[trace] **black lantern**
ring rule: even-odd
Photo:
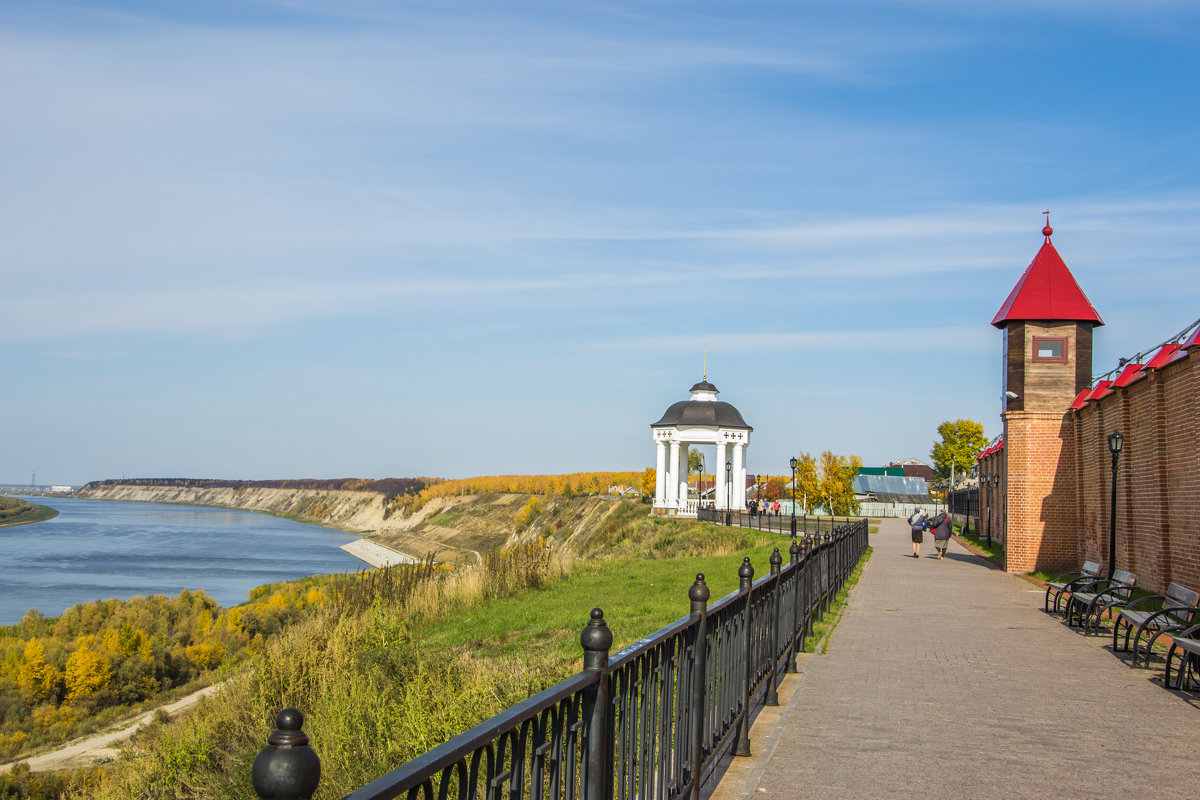
[[[789,462],[792,472],[791,513],[790,526],[791,536],[795,538],[797,531],[796,527],[795,506],[796,472],[798,462],[797,457],[792,457]]]
[[[1106,438],[1111,455],[1111,469],[1112,473],[1111,486],[1109,552],[1108,577],[1111,582],[1115,569],[1116,533],[1117,476],[1119,456],[1123,446],[1123,437],[1119,430],[1115,430]]]

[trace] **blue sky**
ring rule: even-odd
[[[859,453],[869,465],[907,456],[926,459],[940,421],[970,417],[999,433],[1000,334],[987,324],[1041,244],[1042,210],[1051,209],[1055,245],[1108,324],[1096,332],[1095,373],[1174,334],[1199,317],[1200,189],[1197,149],[1200,10],[1188,2],[870,2],[280,2],[0,3],[0,288],[1,292],[0,482],[71,483],[120,476],[239,478],[437,476],[645,468],[655,457],[648,426],[700,376],[706,342],[709,378],[755,429],[748,469],[781,474],[794,451]]]

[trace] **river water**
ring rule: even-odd
[[[27,496],[30,502],[55,508],[61,513],[51,521],[0,528],[0,625],[15,624],[32,607],[53,618],[78,602],[156,594],[176,595],[184,588],[204,591],[225,607],[247,601],[249,591],[259,585],[317,574],[355,571],[366,565],[338,548],[356,536],[259,513],[188,506]]]

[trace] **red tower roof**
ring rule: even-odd
[[[1045,242],[1023,274],[990,324],[999,328],[1013,320],[1050,320],[1092,322],[1099,326],[1105,324],[1082,291],[1049,239],[1053,229],[1047,224],[1043,231]]]

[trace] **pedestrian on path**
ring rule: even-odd
[[[930,527],[934,529],[934,533],[935,547],[938,553],[938,561],[944,558],[952,532],[952,525],[950,515],[945,511],[941,511],[930,523]]]
[[[926,521],[924,513],[920,507],[916,507],[907,520],[911,530],[913,553],[913,558],[919,558],[919,551],[923,538]]]

